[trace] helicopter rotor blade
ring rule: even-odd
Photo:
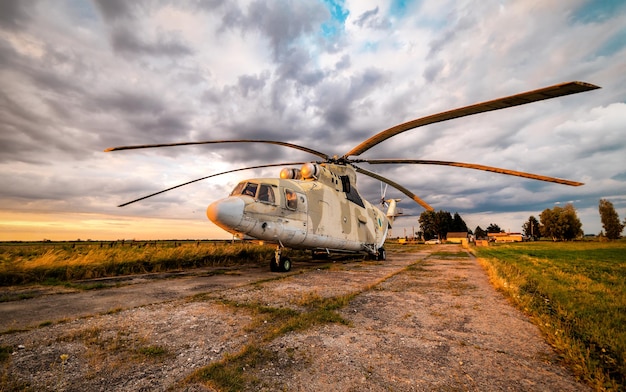
[[[491,172],[543,181],[562,184],[572,186],[579,186],[584,185],[584,183],[558,178],[536,174],[483,165],[477,164],[457,162],[432,160],[395,159],[364,159],[357,162],[366,162],[372,164],[416,164],[437,165],[452,166],[466,168]]]
[[[526,92],[459,108],[420,118],[400,124],[379,133],[362,142],[347,153],[342,157],[346,160],[348,156],[357,156],[370,149],[376,145],[400,133],[422,126],[475,114],[521,105],[533,102],[587,91],[600,88],[600,87],[585,82],[573,81]]]
[[[368,176],[376,179],[392,186],[400,191],[419,204],[427,210],[431,211],[434,209],[430,205],[409,190],[401,185],[393,181],[378,174],[361,168],[354,165],[352,165],[358,173],[364,174]]]
[[[217,140],[209,141],[187,142],[156,144],[137,145],[127,146],[111,147],[104,150],[106,152],[125,150],[138,149],[155,148],[168,147],[194,145],[209,144],[238,143],[261,143],[278,145],[295,149],[312,154],[327,160],[330,159],[328,155],[318,151],[305,147],[290,143],[277,141],[265,140],[240,139],[238,140]]]
[[[270,167],[282,166],[301,165],[306,162],[287,162],[289,163],[284,163],[268,164],[235,169],[219,173],[214,174],[193,180],[159,191],[142,197],[122,204],[118,205],[118,207],[123,207],[146,199],[181,187],[187,185],[203,180],[214,177],[235,172],[253,169],[256,169]]]

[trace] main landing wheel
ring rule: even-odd
[[[291,260],[287,257],[281,257],[280,260],[280,269],[282,272],[286,272],[290,271],[291,267]]]
[[[284,256],[280,255],[282,256],[272,258],[270,262],[270,270],[273,272],[286,272],[290,271],[291,267],[291,261],[289,257]]]
[[[386,259],[386,251],[382,246],[380,249],[379,247],[376,258],[379,261],[385,261]]]

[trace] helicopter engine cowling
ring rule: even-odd
[[[283,168],[280,173],[280,178],[283,179],[302,179],[302,175],[300,170],[299,169],[291,168]]]
[[[300,170],[303,179],[318,179],[320,174],[320,168],[317,164],[309,162],[310,163],[305,163]]]

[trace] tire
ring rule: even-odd
[[[385,261],[386,259],[386,250],[382,247],[378,249],[377,258],[378,261]]]
[[[274,257],[273,256],[270,260],[270,268],[271,272],[278,272],[279,270],[279,266],[278,266]]]
[[[280,269],[282,272],[286,272],[290,271],[291,267],[291,260],[287,257],[281,257],[280,264]]]

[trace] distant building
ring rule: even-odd
[[[520,233],[488,233],[489,239],[496,242],[496,243],[517,242],[522,242],[523,240],[523,235]]]
[[[463,245],[467,245],[468,243],[468,233],[466,232],[448,232],[446,237],[446,241],[449,243],[458,243]]]

